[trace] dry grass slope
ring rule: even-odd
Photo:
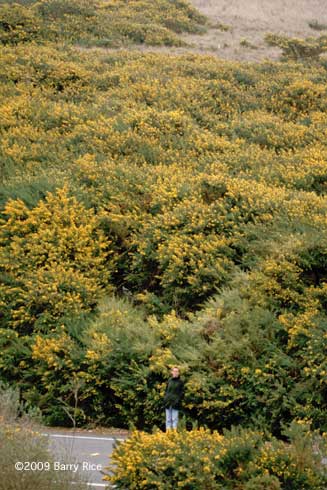
[[[201,53],[214,54],[221,58],[243,61],[259,61],[267,59],[278,60],[280,53],[279,49],[267,46],[263,38],[268,32],[301,38],[310,37],[317,37],[327,32],[327,8],[325,0],[216,0],[190,0],[191,4],[210,19],[212,26],[205,35],[186,35],[182,38],[187,42],[193,44],[192,48],[186,48]],[[185,51],[185,48],[176,48],[169,51],[177,53]]]

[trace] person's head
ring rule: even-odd
[[[171,371],[172,377],[175,378],[179,377],[180,374],[179,369],[177,366],[174,366]]]

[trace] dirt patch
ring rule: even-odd
[[[135,46],[136,51],[167,52],[174,54],[179,54],[187,52],[194,52],[204,54],[212,54],[224,59],[244,61],[262,61],[266,59],[277,60],[281,53],[279,49],[267,46],[264,40],[265,35],[270,32],[299,38],[316,37],[327,33],[327,0],[189,0],[195,7],[209,18],[211,26],[205,35],[185,35],[181,37],[191,46],[186,48],[178,48]]]

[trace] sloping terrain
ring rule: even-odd
[[[246,0],[192,0],[193,5],[210,18],[213,24],[229,26],[229,30],[212,29],[204,36],[193,36],[189,38],[200,50],[209,51],[215,51],[224,59],[250,60],[275,59],[279,57],[279,50],[267,46],[264,41],[264,37],[267,32],[285,34],[291,37],[315,37],[321,35],[324,26],[327,30],[327,6],[324,0]]]
[[[190,50],[201,53],[214,54],[224,59],[244,61],[259,61],[267,59],[278,60],[280,53],[280,49],[267,46],[264,40],[265,35],[270,32],[299,38],[314,37],[327,33],[327,3],[322,0],[247,0],[192,0],[191,4],[210,19],[211,26],[206,34],[202,35],[185,34],[183,38],[187,42],[192,44],[192,48],[174,48],[169,50],[175,53],[179,53]],[[157,48],[159,52],[167,48]]]
[[[21,389],[23,401],[39,410],[47,424],[93,423],[150,428],[162,422],[162,413],[158,411],[169,366],[179,364],[186,381],[185,410],[190,420],[220,429],[236,424],[260,426],[278,435],[291,420],[311,421],[313,428],[327,432],[326,392],[327,294],[327,119],[327,63],[319,57],[281,63],[241,63],[193,53],[198,48],[182,46],[179,39],[208,41],[212,34],[229,37],[228,22],[237,34],[242,25],[239,9],[226,4],[226,18],[214,4],[197,5],[219,26],[196,38],[189,33],[203,29],[202,18],[183,0],[101,1],[86,4],[86,0],[22,0],[20,5],[5,2],[0,9],[0,379]],[[244,20],[258,32],[260,14],[263,33],[279,28],[263,18],[270,12],[247,4]],[[177,48],[189,50],[181,56],[172,56],[168,46],[165,54],[134,51],[135,42],[168,44],[176,40]],[[312,32],[319,36],[324,25],[320,12],[306,9],[302,14],[302,25],[316,18]],[[252,47],[252,39],[242,42],[243,58],[268,54]],[[113,18],[126,21],[127,15],[134,20],[123,38]],[[207,52],[239,53],[229,46]],[[288,34],[296,36],[298,17]],[[161,29],[162,37],[151,37]]]

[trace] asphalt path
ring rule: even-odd
[[[81,474],[87,481],[90,488],[99,489],[108,487],[108,482],[103,482],[103,472],[109,472],[106,469],[109,463],[111,454],[115,445],[126,438],[122,436],[100,435],[95,434],[89,435],[85,432],[59,431],[49,431],[43,434],[49,438],[49,447],[54,457],[54,463],[58,471],[71,471],[73,480],[75,474]]]

